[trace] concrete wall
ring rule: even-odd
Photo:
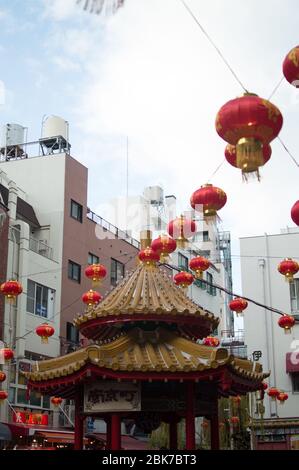
[[[274,307],[286,313],[291,313],[290,290],[289,284],[285,282],[284,278],[277,270],[278,263],[286,257],[298,258],[299,232],[240,239],[241,251],[241,263],[242,287],[244,296],[251,298],[268,306]],[[294,327],[291,335],[286,335],[277,323],[279,315],[249,303],[249,306],[245,313],[244,323],[245,335],[245,342],[248,347],[248,356],[258,349],[262,352],[261,362],[265,370],[271,370],[271,376],[267,381],[270,386],[275,386],[289,394],[289,399],[283,406],[271,402],[266,394],[265,398],[266,413],[264,418],[276,417],[298,417],[299,410],[298,406],[299,400],[299,394],[292,393],[292,384],[290,375],[286,373],[286,354],[293,351],[294,341],[299,340],[299,324]]]

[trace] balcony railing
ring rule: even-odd
[[[53,260],[53,249],[50,247],[45,243],[43,241],[32,238],[30,238],[29,243],[29,249],[34,252],[49,259]]]
[[[135,247],[135,248],[140,249],[140,242],[132,237],[126,232],[119,229],[115,226],[98,215],[91,211],[90,210],[87,214],[87,218],[88,218],[97,224],[99,224],[103,229],[108,231],[113,234],[116,238],[123,240]]]

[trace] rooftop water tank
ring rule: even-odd
[[[145,188],[143,194],[144,198],[148,200],[151,204],[158,205],[162,205],[163,203],[163,189],[159,186],[150,186]]]
[[[7,123],[2,127],[1,138],[1,145],[0,143],[1,148],[10,147],[11,147],[24,144],[25,128],[22,126],[18,124],[14,123]]]
[[[60,136],[64,138],[67,143],[68,141],[69,136],[68,127],[68,122],[66,121],[62,118],[57,116],[51,115],[46,118],[43,122],[42,131],[42,139],[46,139],[48,138]]]

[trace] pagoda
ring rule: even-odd
[[[127,419],[132,420],[148,434],[164,422],[169,424],[169,449],[177,449],[178,443],[177,426],[180,420],[185,419],[186,450],[195,450],[195,418],[201,416],[211,421],[211,449],[219,449],[218,398],[223,397],[242,395],[262,389],[262,382],[269,374],[264,373],[260,364],[231,356],[226,349],[210,347],[197,342],[213,332],[217,327],[219,319],[190,300],[182,289],[176,286],[164,267],[154,260],[143,260],[97,307],[91,307],[74,321],[81,334],[91,340],[91,344],[67,355],[38,362],[30,373],[26,373],[29,389],[48,395],[75,400],[75,450],[83,449],[84,419],[89,416],[105,420],[107,424],[107,449],[121,450],[121,421]],[[141,250],[148,248],[151,242],[151,233],[146,230],[141,238]]]

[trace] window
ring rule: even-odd
[[[76,345],[79,341],[79,333],[78,329],[72,324],[73,323],[67,322],[67,339],[69,342],[76,343]]]
[[[193,238],[193,241],[196,242],[206,242],[210,241],[209,234],[209,232],[207,231],[203,231],[196,233]]]
[[[208,283],[207,286],[207,293],[211,295],[216,296],[216,288],[210,284],[213,284],[213,275],[208,272],[207,271],[207,275],[206,279],[209,284]]]
[[[299,320],[299,279],[294,279],[293,282],[290,283],[290,292],[291,310],[292,314],[295,314],[296,320]]]
[[[295,374],[291,374],[292,380],[292,386],[293,392],[297,392],[298,394],[299,390],[299,373],[293,373]]]
[[[68,278],[75,281],[80,284],[81,280],[81,266],[78,264],[74,262],[69,260],[68,269]]]
[[[124,264],[114,259],[111,259],[111,285],[115,286],[124,276],[125,271],[125,267]]]
[[[180,253],[178,253],[178,267],[183,270],[188,271],[189,266],[189,262],[188,258]]]
[[[88,264],[90,265],[95,264],[99,264],[99,258],[98,256],[91,253],[88,253]]]
[[[27,285],[27,311],[34,314],[46,318],[51,318],[54,314],[55,290],[49,288],[40,284],[36,283],[32,280],[28,280]]]
[[[72,200],[71,201],[71,209],[70,213],[71,217],[82,223],[83,208],[82,205],[81,205],[76,202]]]

